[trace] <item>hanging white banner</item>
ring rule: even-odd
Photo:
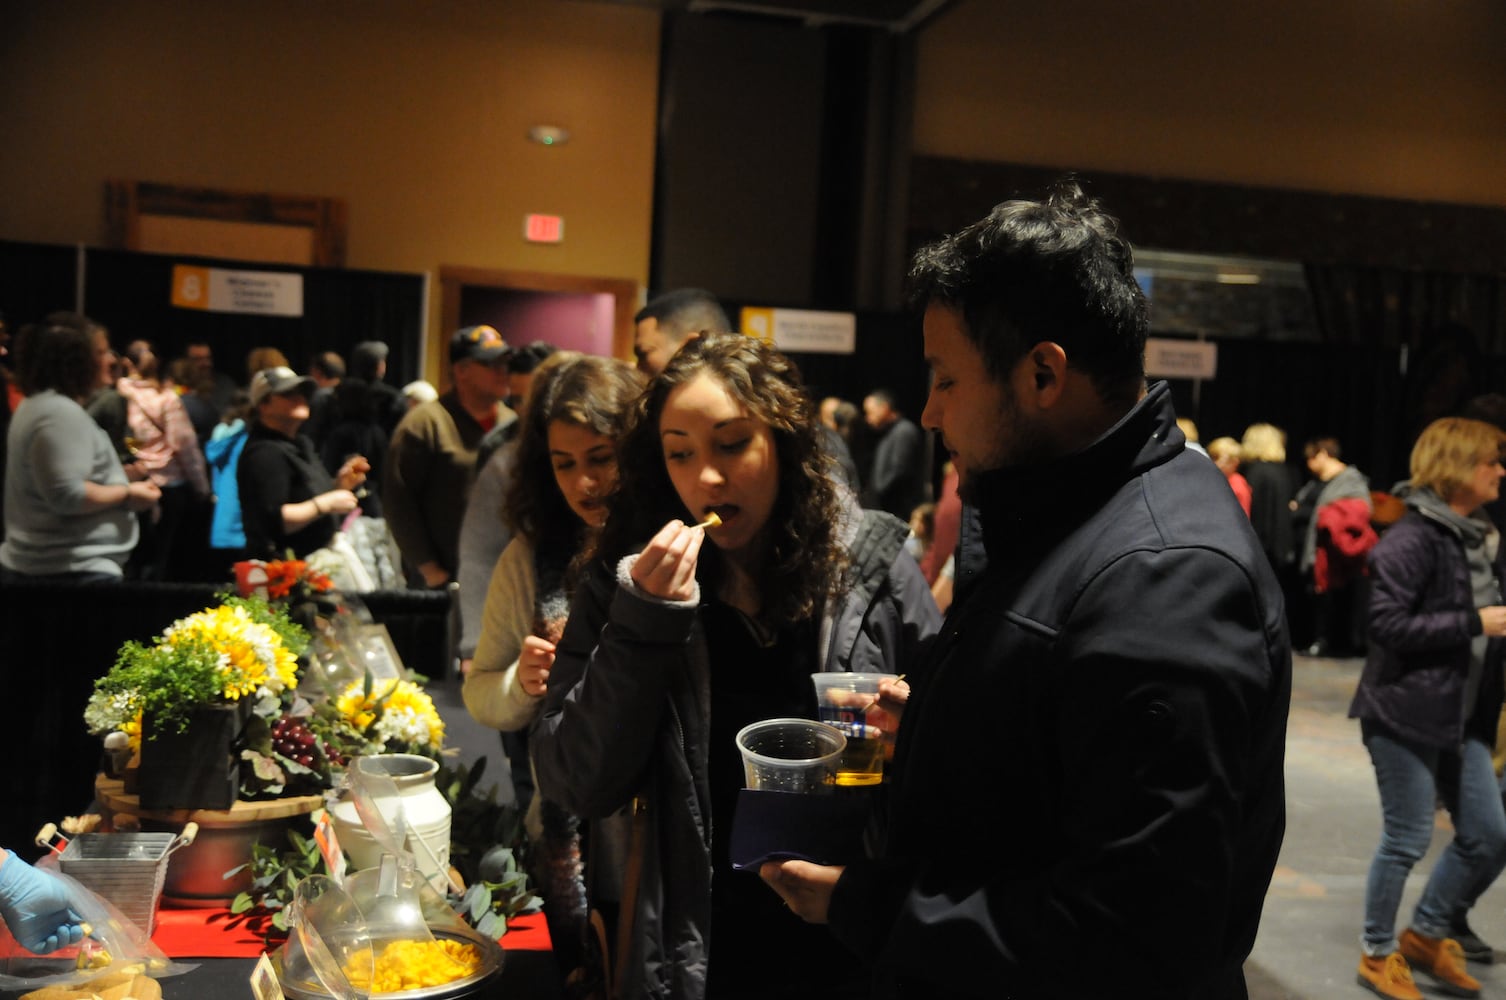
[[[1147,377],[1164,378],[1211,379],[1216,377],[1217,361],[1217,343],[1166,338],[1147,338],[1145,350],[1145,367]]]
[[[745,307],[740,312],[741,331],[770,343],[781,351],[813,353],[852,354],[855,350],[855,313]]]
[[[235,270],[188,265],[175,265],[173,269],[171,302],[176,307],[226,313],[247,313],[298,317],[303,315],[303,287],[302,274]]]

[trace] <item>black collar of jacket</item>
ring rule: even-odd
[[[1152,384],[1145,397],[1099,438],[1082,450],[1041,465],[998,469],[980,475],[975,493],[981,521],[983,544],[991,562],[1008,564],[1025,557],[1025,565],[1051,548],[1111,498],[1129,480],[1183,452],[1186,438],[1176,426],[1169,387],[1164,381]]]

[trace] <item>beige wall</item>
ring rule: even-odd
[[[560,0],[317,0],[224,0],[188,6],[154,0],[5,0],[0,9],[0,135],[6,136],[0,171],[0,238],[56,243],[103,243],[103,180],[111,177],[240,190],[339,197],[348,203],[350,267],[419,272],[452,265],[648,280],[660,17],[653,10]],[[522,219],[528,211],[563,215],[564,244],[538,247],[522,241]],[[570,143],[550,149],[525,140],[534,124],[558,124],[571,130]],[[431,337],[430,376],[437,368],[439,337]]]
[[[1469,204],[1506,205],[1506,4],[1498,0],[1157,0],[1066,0],[1044,3],[961,0],[926,26],[920,37],[915,132],[917,153],[967,159]]]
[[[432,272],[441,264],[648,280],[660,15],[648,7],[551,0],[221,0],[190,6],[147,0],[0,0],[0,238],[57,243],[104,242],[102,183],[107,177],[344,198],[349,210],[348,263],[351,267]],[[1046,4],[960,0],[920,31],[915,148],[922,154],[1407,198],[1506,206],[1506,4],[1498,0],[1154,0],[1067,0]],[[530,246],[520,239],[522,216],[531,210],[560,214],[567,220],[563,246]],[[569,145],[547,149],[524,140],[529,125],[562,124],[573,132]],[[440,337],[431,337],[429,376],[438,371]]]

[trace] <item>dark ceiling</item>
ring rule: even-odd
[[[655,8],[667,12],[710,13],[714,12],[737,13],[799,20],[812,27],[841,24],[881,28],[900,34],[912,31],[954,0],[596,0],[596,2]]]

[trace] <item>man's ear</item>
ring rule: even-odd
[[[1029,390],[1038,409],[1049,409],[1059,401],[1065,389],[1067,362],[1065,351],[1057,343],[1044,341],[1036,344],[1026,353],[1030,379]]]

